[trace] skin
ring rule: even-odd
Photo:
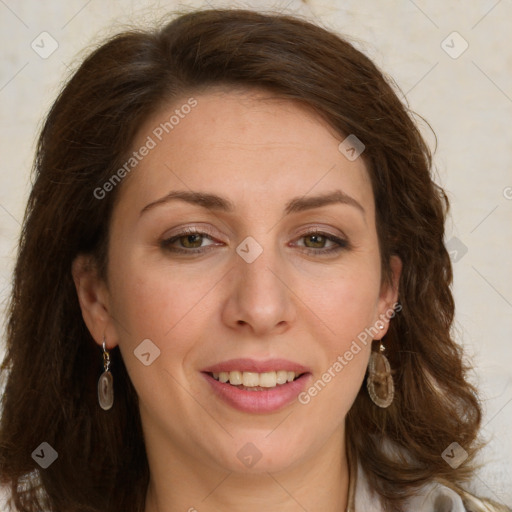
[[[199,103],[142,161],[122,185],[110,227],[108,284],[100,280],[84,254],[75,259],[73,273],[85,323],[100,346],[105,335],[108,349],[118,345],[138,395],[151,475],[145,512],[197,511],[290,511],[317,510],[337,512],[346,508],[349,478],[345,442],[345,418],[363,382],[371,347],[369,342],[307,405],[296,401],[277,412],[261,414],[237,411],[215,396],[199,370],[231,358],[285,358],[311,368],[311,385],[345,352],[364,329],[374,325],[395,303],[401,266],[398,258],[392,258],[393,283],[382,282],[372,186],[362,157],[350,162],[337,148],[342,138],[315,115],[294,102],[272,98],[263,92],[210,90],[194,96]],[[141,209],[172,191],[193,190],[220,195],[233,203],[233,212],[220,211],[177,200],[156,205],[141,214]],[[362,205],[336,203],[284,215],[285,206],[291,199],[327,194],[339,189]],[[205,252],[198,254],[179,254],[162,247],[160,242],[193,226],[210,234],[198,240]],[[161,109],[142,126],[133,147],[139,148],[158,124],[168,119],[188,98]],[[147,367],[133,353],[142,340],[150,338],[161,354]],[[250,235],[264,250],[251,264],[237,254],[236,247]],[[238,459],[237,452],[249,442],[261,453],[261,459],[249,469]],[[336,242],[305,236],[316,230],[349,241],[341,250],[322,255],[321,251],[337,246]],[[171,245],[186,251],[186,235]],[[387,322],[376,338],[386,334]]]

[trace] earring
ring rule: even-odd
[[[392,403],[394,396],[394,383],[389,362],[384,353],[385,348],[381,341],[379,341],[379,347],[378,351],[372,351],[370,357],[368,368],[367,389],[370,397],[374,404],[382,408],[386,408]]]
[[[101,408],[106,411],[112,408],[114,400],[114,396],[113,377],[110,371],[110,355],[108,350],[106,350],[106,343],[104,337],[103,342],[103,359],[104,371],[101,375],[98,381],[98,401]]]

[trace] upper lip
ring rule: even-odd
[[[311,372],[308,368],[292,361],[284,359],[277,359],[257,360],[246,358],[240,358],[238,359],[232,359],[218,363],[203,369],[202,372],[209,373],[215,373],[236,371],[262,373],[282,370],[295,372],[297,374]]]

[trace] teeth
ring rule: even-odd
[[[242,372],[236,371],[231,371],[233,372],[229,372],[229,380],[230,384],[235,385],[240,385],[243,383],[242,376]]]
[[[254,387],[259,386],[259,382],[260,380],[259,375],[258,373],[250,372],[243,372],[242,375],[242,384],[246,387]],[[230,381],[231,383],[231,378]]]
[[[223,383],[229,383],[235,386],[242,385],[249,388],[258,387],[270,388],[290,382],[300,375],[292,371],[286,371],[282,370],[275,372],[276,371],[262,373],[250,372],[243,372],[237,371],[214,373],[212,374],[215,379]]]
[[[281,384],[276,378],[276,373],[278,372],[267,372],[259,374],[259,381],[258,385],[262,387],[268,388],[277,386],[275,385],[277,384]]]
[[[276,378],[277,384],[283,384],[287,382],[288,374],[288,372],[286,371],[279,371],[277,372],[276,373]]]

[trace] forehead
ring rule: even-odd
[[[338,148],[343,138],[315,113],[299,103],[274,97],[263,91],[239,91],[211,90],[178,99],[162,107],[146,121],[139,131],[132,148],[136,152],[145,146],[150,147],[123,184],[123,196],[130,195],[130,203],[141,206],[172,190],[196,190],[230,195],[233,201],[273,201],[282,204],[290,197],[341,189],[373,209],[373,199],[368,174],[362,157],[350,162]]]

